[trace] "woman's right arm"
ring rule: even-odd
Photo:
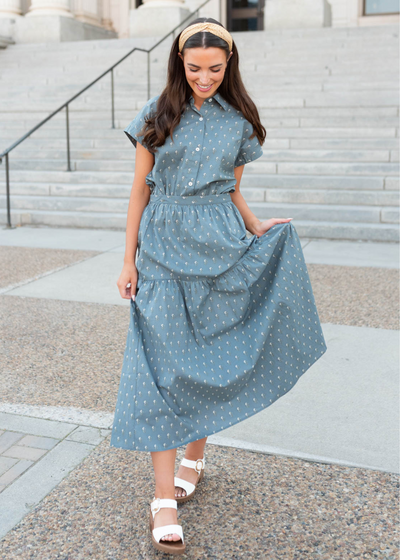
[[[135,296],[136,292],[137,278],[137,271],[135,263],[135,259],[137,248],[139,227],[143,211],[148,203],[150,196],[150,189],[145,181],[146,177],[150,172],[154,164],[154,155],[147,150],[140,142],[137,142],[136,152],[135,171],[128,209],[126,231],[126,243],[123,269],[117,282],[118,289],[122,298],[128,299]],[[126,285],[131,284],[129,287]]]

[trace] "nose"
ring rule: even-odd
[[[199,80],[200,85],[205,85],[205,86],[209,84],[209,82],[210,82],[208,73],[202,73],[200,77],[200,82]]]

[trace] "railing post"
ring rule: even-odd
[[[149,100],[150,98],[150,51],[148,51],[147,54],[147,96]]]
[[[69,125],[69,106],[67,103],[66,108],[66,129],[67,149],[67,170],[71,172],[70,152],[70,144]]]
[[[5,156],[6,170],[6,184],[7,206],[7,226],[8,228],[12,228],[11,221],[10,198],[10,191],[9,170],[9,155],[8,152]]]
[[[112,114],[112,127],[114,130],[115,126],[115,119],[114,100],[114,80],[113,67],[111,70],[111,94]]]

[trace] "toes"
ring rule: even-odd
[[[180,536],[176,534],[168,534],[161,538],[161,540],[168,541],[176,541],[180,540]]]
[[[175,491],[175,497],[182,497],[186,496],[186,494],[185,490],[184,490],[180,488],[176,488]]]

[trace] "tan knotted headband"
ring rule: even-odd
[[[201,22],[196,24],[191,25],[184,29],[181,34],[179,40],[179,52],[182,52],[183,47],[188,38],[197,33],[201,31],[206,31],[212,33],[226,41],[228,43],[230,52],[232,49],[232,45],[233,41],[232,37],[228,31],[223,27],[219,25],[215,24],[211,22]]]

